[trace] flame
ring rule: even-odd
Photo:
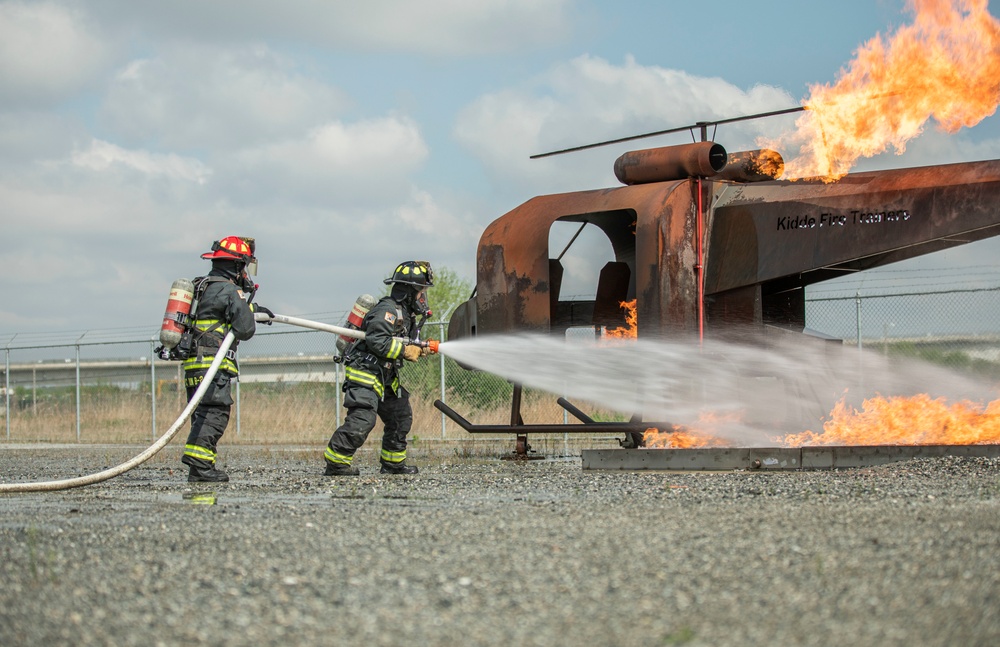
[[[972,127],[995,112],[1000,101],[1000,22],[988,13],[988,0],[908,0],[914,19],[885,38],[878,34],[858,49],[855,57],[833,85],[812,85],[803,115],[796,121],[796,130],[773,141],[759,140],[760,145],[781,150],[799,146],[800,155],[785,164],[785,173],[790,178],[817,177],[831,182],[845,175],[860,157],[873,157],[891,148],[899,155],[905,151],[907,142],[923,132],[926,122],[933,117],[943,131],[953,133],[964,127]]]
[[[695,426],[687,427],[675,425],[668,431],[662,431],[656,428],[647,429],[643,435],[644,445],[648,448],[683,448],[724,447],[731,446],[730,442],[717,436],[715,430],[721,425],[739,421],[739,414],[719,415],[713,412],[704,411],[699,414],[699,419]]]
[[[637,326],[636,299],[626,302],[620,302],[620,307],[625,310],[626,328],[619,327],[605,330],[605,337],[626,339],[637,338]]]
[[[1000,443],[1000,399],[984,406],[965,400],[948,405],[944,398],[932,399],[927,393],[911,397],[875,397],[864,400],[861,412],[851,407],[842,398],[835,406],[829,419],[823,424],[823,432],[818,434],[811,431],[786,436],[779,441],[785,446],[902,444],[907,445],[936,444],[959,445]]]
[[[674,425],[670,431],[661,431],[656,428],[647,429],[644,433],[643,437],[645,448],[668,448],[673,449],[729,446],[728,442],[700,431],[687,429]]]
[[[858,411],[846,403],[846,396],[836,403],[821,433],[807,431],[773,439],[780,445],[790,447],[813,445],[871,445],[884,444],[907,445],[938,444],[947,445],[1000,444],[1000,399],[985,406],[968,401],[962,401],[949,405],[944,398],[933,399],[925,393],[910,397],[874,397],[863,401],[862,410]],[[740,421],[739,414],[720,415],[713,412],[700,412],[698,422],[690,426],[673,425],[668,431],[650,427],[644,433],[644,443],[647,448],[692,448],[733,446],[730,441],[719,437],[718,428]],[[626,326],[605,330],[606,337],[620,339],[637,339],[636,300],[619,303],[626,312]]]
[[[949,405],[945,398],[932,399],[927,393],[909,397],[889,397],[877,396],[864,400],[861,411],[852,408],[843,397],[834,407],[820,434],[810,431],[773,438],[778,445],[787,447],[840,445],[849,446],[878,445],[955,445],[1000,444],[1000,399],[985,405],[963,400]],[[646,448],[668,448],[673,449],[733,446],[731,442],[717,436],[719,426],[739,421],[738,413],[722,416],[702,411],[697,423],[690,427],[673,426],[670,430],[647,429],[643,435]]]

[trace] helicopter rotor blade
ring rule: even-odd
[[[531,155],[528,159],[537,159],[571,152],[575,152],[644,138],[702,128],[724,124],[782,115],[808,110],[810,106],[800,106],[793,108],[713,121],[698,122],[695,124],[620,138],[584,145],[539,154]]]

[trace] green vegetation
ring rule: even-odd
[[[1000,381],[1000,363],[978,358],[970,357],[965,351],[945,349],[938,346],[922,345],[911,342],[899,342],[886,345],[883,349],[889,356],[894,357],[918,360],[945,367],[949,369],[984,378],[993,381]]]

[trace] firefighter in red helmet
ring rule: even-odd
[[[207,275],[194,280],[197,311],[191,312],[192,346],[188,358],[184,360],[185,384],[189,401],[201,384],[226,334],[232,330],[235,339],[214,378],[191,417],[191,427],[181,461],[190,467],[188,482],[220,482],[230,480],[225,472],[216,468],[216,447],[227,427],[233,402],[230,381],[239,375],[236,351],[239,341],[250,339],[256,331],[255,313],[259,312],[274,317],[271,311],[253,302],[256,286],[250,276],[256,274],[255,241],[250,238],[228,236],[213,243],[212,248],[200,257],[212,261],[212,269]]]
[[[352,343],[345,352],[344,404],[348,411],[345,421],[333,434],[324,453],[326,476],[358,476],[361,470],[352,465],[354,454],[364,443],[379,417],[384,424],[380,456],[381,474],[415,474],[419,469],[406,461],[407,436],[412,425],[412,411],[407,390],[400,385],[398,372],[403,360],[416,361],[429,351],[416,344],[408,344],[405,340],[415,340],[419,332],[418,316],[424,319],[430,314],[426,298],[426,289],[433,286],[433,275],[430,264],[425,261],[408,261],[398,265],[390,278],[383,282],[392,286],[389,294],[377,302],[364,317],[361,327],[366,337]]]

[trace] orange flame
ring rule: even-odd
[[[626,302],[620,302],[620,307],[625,310],[626,328],[619,327],[612,329],[607,329],[605,332],[606,337],[627,339],[632,338],[637,338],[637,326],[636,299]]]
[[[787,447],[840,445],[851,446],[874,445],[952,445],[1000,444],[1000,399],[984,405],[963,400],[949,405],[944,398],[932,399],[927,393],[910,397],[889,397],[877,396],[864,401],[860,412],[841,399],[835,406],[821,433],[809,431],[772,438],[778,445]],[[735,415],[720,416],[704,411],[694,427],[673,426],[670,430],[649,429],[643,434],[646,448],[695,448],[732,446],[731,442],[717,436],[715,430],[722,424],[739,421]]]
[[[739,421],[739,414],[718,415],[712,412],[700,412],[698,421],[694,427],[682,427],[674,424],[669,431],[662,431],[656,428],[647,429],[643,435],[644,445],[648,448],[684,448],[723,447],[730,446],[731,443],[716,436],[714,431],[719,425]]]
[[[808,109],[796,122],[797,130],[773,141],[759,140],[761,146],[779,149],[800,146],[800,155],[785,164],[786,177],[798,178],[819,176],[830,182],[846,174],[859,157],[871,157],[892,148],[898,154],[904,153],[908,141],[921,134],[927,121],[933,117],[944,132],[953,133],[964,127],[972,127],[995,112],[1000,101],[1000,22],[988,13],[988,0],[909,0],[909,8],[914,14],[913,24],[905,25],[884,39],[878,34],[858,49],[855,57],[834,85],[811,85]]]
[[[655,428],[646,429],[643,436],[644,444],[647,448],[668,448],[673,449],[729,446],[730,443],[718,438],[699,431],[685,429],[676,425],[669,431],[661,431]]]
[[[932,399],[927,393],[910,397],[875,397],[864,400],[861,412],[849,406],[843,397],[834,407],[820,434],[808,431],[772,439],[781,445],[791,447],[810,445],[867,445],[886,444],[909,445],[935,444],[954,445],[983,444],[1000,444],[1000,399],[984,406],[966,400],[949,405],[944,398]],[[691,448],[732,446],[731,442],[717,436],[719,426],[739,422],[737,414],[722,415],[702,411],[696,424],[688,427],[673,425],[670,430],[648,429],[644,432],[644,443],[647,448]],[[637,339],[636,300],[619,303],[626,312],[626,326],[606,330],[606,337],[621,339]]]
[[[948,406],[944,398],[932,399],[927,393],[910,397],[875,397],[864,400],[861,412],[846,404],[843,399],[837,403],[819,434],[810,431],[786,436],[779,441],[786,446],[818,445],[931,444],[1000,444],[1000,399],[984,406],[964,400]]]

